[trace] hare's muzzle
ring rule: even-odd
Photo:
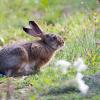
[[[58,40],[58,43],[61,47],[64,46],[64,40],[61,36]]]

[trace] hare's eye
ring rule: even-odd
[[[55,35],[53,38],[55,41],[57,39]]]

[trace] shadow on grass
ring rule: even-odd
[[[54,87],[56,88],[52,88],[46,93],[41,93],[40,96],[50,95],[57,96],[57,95],[64,94],[68,93],[68,94],[77,92],[78,94],[80,91],[74,87],[60,87],[62,88]]]

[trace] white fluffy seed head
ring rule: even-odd
[[[77,73],[76,76],[77,81],[78,80],[83,80],[81,79],[85,76],[80,73]]]
[[[63,72],[62,73],[66,74],[68,70],[71,66],[71,63],[67,61],[63,60],[59,60],[58,62],[57,60],[56,66],[60,68],[59,69]]]
[[[78,85],[78,88],[82,94],[85,94],[83,95],[87,94],[88,90],[89,90],[89,86],[85,84],[84,80],[82,80],[83,76],[81,73],[77,73],[76,77],[76,81]]]
[[[83,59],[81,58],[83,57],[79,57],[75,62],[74,60],[74,66],[79,66],[79,65],[84,63]]]
[[[71,66],[71,63],[67,61],[63,60],[58,60],[60,61],[57,61],[56,65],[59,66]]]
[[[74,62],[73,64],[76,68],[78,72],[81,72],[86,70],[87,69],[87,65],[85,65],[83,59],[81,57],[79,58],[75,61]]]

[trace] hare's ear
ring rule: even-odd
[[[23,29],[27,34],[37,37],[41,37],[41,35],[36,33],[33,29],[29,28],[23,27]]]
[[[41,30],[37,24],[33,21],[29,21],[29,24],[32,29],[38,34],[43,34],[42,30]]]

